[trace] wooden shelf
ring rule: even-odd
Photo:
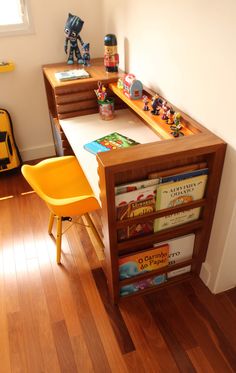
[[[172,130],[170,129],[170,125],[167,124],[166,121],[161,119],[161,116],[152,115],[151,110],[147,111],[143,111],[143,103],[142,99],[134,100],[129,99],[123,92],[122,89],[117,88],[117,83],[109,83],[109,88],[120,98],[144,120],[162,139],[174,139],[173,135],[171,134]],[[183,126],[181,130],[184,134],[184,136],[189,136],[194,135],[194,132],[188,127],[187,122],[182,120],[181,123]],[[144,90],[144,94],[150,97],[150,94]]]

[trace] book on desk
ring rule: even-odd
[[[77,69],[67,70],[55,73],[55,77],[60,81],[67,81],[79,79],[85,79],[90,77],[90,75],[85,69],[81,68],[82,69]]]
[[[85,149],[93,154],[97,154],[99,152],[104,152],[121,148],[126,148],[134,145],[138,145],[140,143],[130,138],[116,132],[113,132],[113,133],[106,135],[105,136],[88,143],[84,145],[84,149]]]

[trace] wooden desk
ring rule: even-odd
[[[118,132],[139,142],[142,144],[155,142],[159,140],[158,136],[135,115],[128,109],[116,110],[114,119],[110,121],[105,121],[101,119],[99,114],[94,114],[83,117],[76,117],[59,121],[62,128],[74,152],[82,167],[98,200],[100,201],[100,190],[97,169],[98,165],[97,160],[95,155],[90,153],[83,148],[83,145],[96,139],[113,132]]]
[[[117,116],[115,120],[107,122],[99,120],[97,115],[93,116],[87,115],[97,112],[96,98],[90,99],[99,79],[106,84],[114,83],[119,75],[104,75],[103,67],[99,63],[91,68],[97,72],[91,82],[55,83],[54,73],[61,70],[62,66],[54,65],[43,68],[50,115],[54,125],[58,127],[80,161],[93,188],[101,203],[103,234],[105,250],[105,262],[104,269],[107,279],[110,296],[113,302],[117,303],[121,300],[120,293],[120,287],[149,277],[150,273],[124,280],[119,280],[118,260],[120,256],[151,248],[153,244],[171,239],[191,233],[195,233],[195,239],[192,259],[153,271],[151,275],[156,275],[191,265],[191,272],[171,278],[164,284],[138,291],[138,294],[148,293],[177,282],[188,280],[199,274],[202,264],[205,259],[212,226],[220,183],[226,147],[225,142],[185,114],[181,112],[186,133],[184,137],[171,139],[168,133],[169,130],[161,120],[150,117],[150,113],[144,113],[140,103],[125,99],[123,93],[117,90],[115,85],[110,85],[111,92],[118,97],[116,110],[123,105],[128,109],[124,111],[116,111]],[[117,221],[115,202],[115,186],[134,181],[145,180],[151,172],[163,173],[177,167],[187,167],[191,164],[205,163],[209,170],[207,185],[204,198],[169,209],[154,212],[122,221]],[[118,242],[117,231],[133,223],[139,223],[190,209],[195,207],[202,207],[201,214],[198,220],[186,223],[176,227],[147,235]],[[137,135],[144,138],[136,128],[145,132],[145,140],[143,144],[124,149],[100,153],[95,156],[83,150],[82,145],[105,134],[116,131],[135,139]],[[126,115],[131,118],[131,123],[123,121]],[[135,115],[139,116],[145,123],[140,124]],[[150,96],[155,93],[148,90],[144,93]],[[158,133],[163,141],[155,141]],[[128,114],[127,110],[133,111],[137,114]],[[87,172],[89,168],[93,172]]]

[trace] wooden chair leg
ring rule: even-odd
[[[98,243],[101,248],[104,248],[104,245],[102,240],[93,222],[88,213],[85,213],[84,215],[94,235],[95,236]]]
[[[57,264],[60,264],[61,254],[61,248],[62,232],[62,217],[58,216],[57,217],[57,226],[56,241],[56,245],[57,255],[56,253],[57,259]]]
[[[48,229],[48,233],[51,234],[54,221],[54,215],[51,211],[50,214]]]

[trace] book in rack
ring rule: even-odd
[[[139,216],[141,216],[155,211],[155,199],[152,195],[152,197],[147,199],[133,202],[117,207],[117,220],[124,220]],[[153,233],[153,220],[137,223],[130,224],[126,227],[118,230],[117,235],[119,241],[139,236],[148,234]]]
[[[112,133],[98,139],[92,141],[84,145],[84,149],[85,149],[93,154],[97,154],[99,152],[104,152],[121,148],[126,148],[135,145],[136,145],[140,144],[136,141],[123,135],[116,132]]]
[[[155,184],[148,186],[144,188],[131,191],[124,193],[117,194],[115,197],[115,204],[118,209],[120,205],[121,206],[126,205],[132,202],[138,202],[142,200],[148,199],[155,198],[156,194],[156,189],[157,187],[156,182]]]
[[[193,259],[192,258],[194,246],[195,236],[194,232],[186,235],[182,236],[155,244],[154,243],[154,247],[158,247],[163,245],[168,244],[169,248],[168,263],[168,265],[173,265]],[[168,271],[167,274],[167,278],[175,277],[176,276],[185,273],[190,272],[191,268],[191,264],[177,269],[172,271]]]
[[[158,286],[166,281],[166,274],[159,274],[161,275],[153,276],[137,281],[133,283],[121,286],[120,291],[120,296],[126,296],[135,293],[137,293],[148,288],[153,288]]]
[[[201,175],[177,181],[159,184],[157,188],[156,199],[156,211],[163,209],[172,208],[196,200],[203,198],[205,190],[208,174],[203,174]],[[173,227],[189,222],[199,219],[201,208],[197,206],[197,208],[190,209],[173,214],[165,216],[155,219],[154,224],[154,232]]]
[[[119,275],[121,280],[139,275],[168,265],[169,249],[169,245],[166,243],[154,248],[119,258]]]
[[[121,185],[115,187],[115,194],[116,196],[120,194],[126,195],[126,193],[130,193],[131,191],[135,191],[146,188],[152,186],[156,187],[157,184],[159,179],[155,178],[151,178],[153,179],[147,179],[139,181],[128,183]],[[138,193],[140,193],[139,191]],[[138,199],[137,197],[136,199]]]

